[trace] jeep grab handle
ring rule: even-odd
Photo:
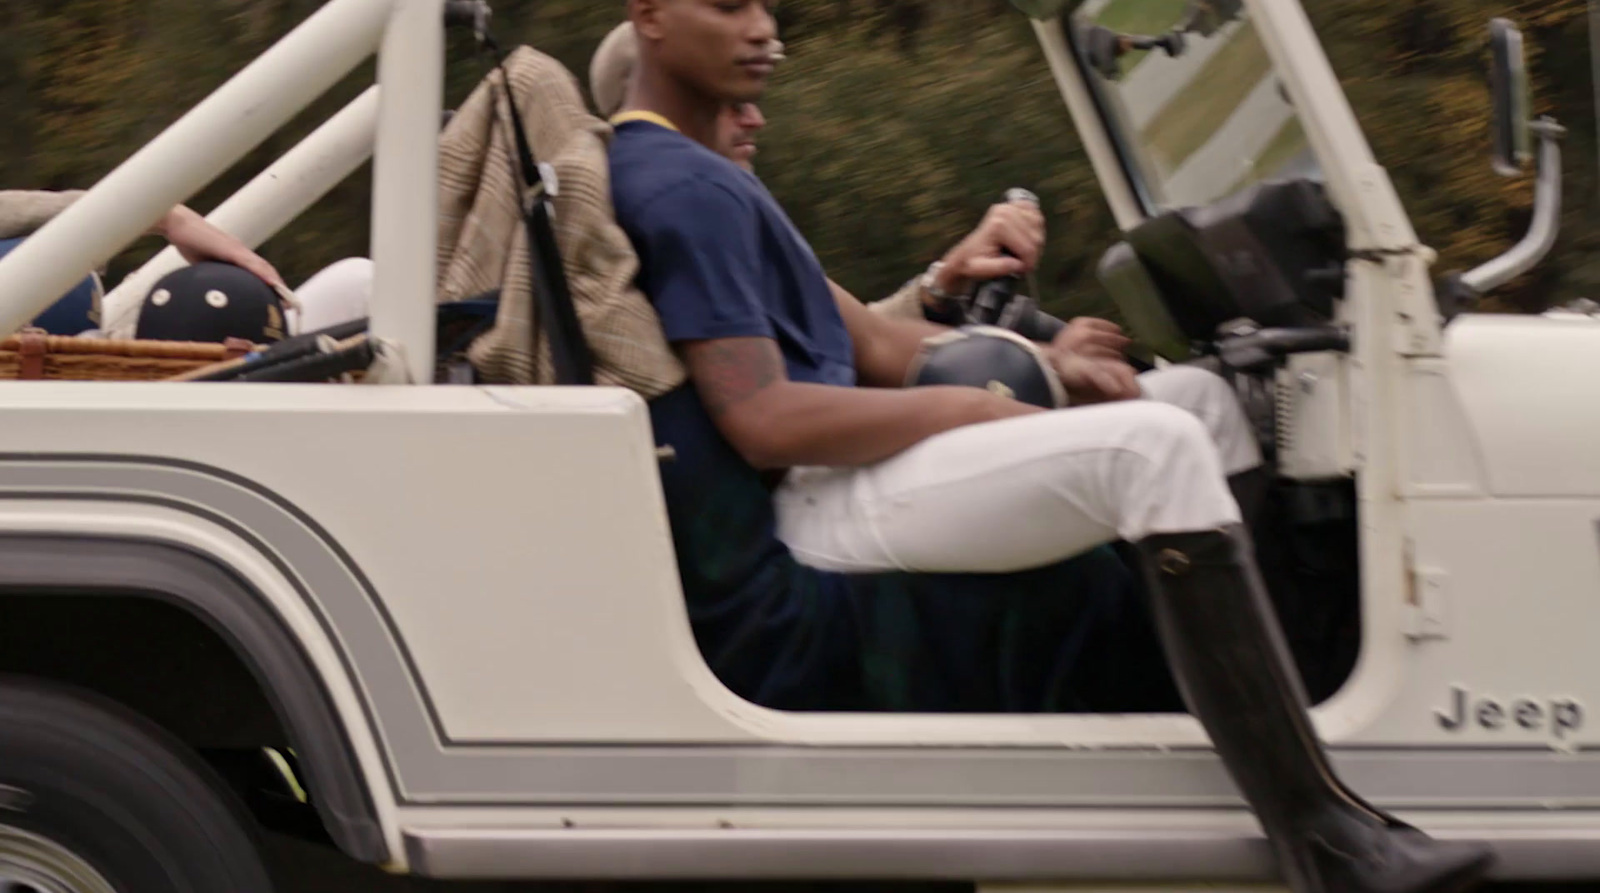
[[[1345,329],[1330,326],[1297,328],[1268,328],[1224,338],[1217,342],[1217,353],[1225,366],[1238,371],[1259,371],[1273,366],[1288,356],[1295,354],[1330,351],[1345,352],[1350,349],[1350,337]]]

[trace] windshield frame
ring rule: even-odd
[[[1155,200],[1128,140],[1129,136],[1113,117],[1102,79],[1088,67],[1073,20],[1080,3],[1061,12],[1056,21],[1076,73],[1086,88],[1101,123],[1101,128],[1114,148],[1119,167],[1135,198],[1145,219],[1159,215],[1163,210]]]
[[[1207,197],[1195,196],[1186,201],[1168,194],[1179,171],[1163,172],[1142,146],[1133,124],[1119,113],[1119,103],[1113,92],[1116,86],[1092,68],[1083,40],[1088,23],[1078,21],[1079,13],[1090,0],[1073,0],[1063,8],[1050,26],[1057,31],[1080,83],[1092,104],[1097,119],[1143,219],[1149,219],[1182,208],[1210,205],[1261,181],[1308,178],[1327,185],[1328,170],[1312,136],[1312,124],[1292,95],[1283,71],[1266,46],[1267,36],[1263,33],[1252,0],[1245,0],[1244,21],[1254,33],[1267,57],[1267,76],[1275,81],[1287,113],[1284,123],[1297,125],[1301,147],[1293,157],[1305,157],[1314,172],[1291,173],[1287,167],[1279,173],[1240,177],[1228,192]],[[1266,145],[1276,144],[1276,137]]]

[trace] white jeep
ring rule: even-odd
[[[355,860],[437,878],[890,878],[1162,885],[1271,877],[1270,852],[1195,720],[1185,715],[915,715],[779,713],[736,698],[702,662],[685,612],[646,407],[631,391],[599,387],[0,382],[0,890],[267,890],[250,819],[324,838]],[[1513,252],[1440,287],[1385,171],[1377,163],[1298,1],[1198,3],[1170,32],[1145,39],[1095,27],[1100,12],[1125,0],[1022,1],[1126,239],[1101,270],[1140,336],[1178,360],[1201,340],[1234,370],[1244,392],[1269,395],[1264,422],[1282,477],[1322,493],[1347,488],[1359,523],[1359,649],[1354,668],[1313,716],[1351,786],[1434,835],[1491,843],[1503,878],[1600,877],[1600,480],[1600,318],[1581,310],[1541,317],[1471,315],[1461,303],[1536,263],[1553,237],[1560,190],[1555,126],[1527,122],[1517,33],[1496,27],[1502,166],[1526,163],[1530,125],[1544,140],[1535,231]],[[251,242],[264,240],[375,150],[372,331],[396,377],[433,381],[434,192],[441,82],[443,0],[334,0],[0,263],[0,331],[12,331],[376,51],[379,84],[212,217]],[[1207,61],[1238,50],[1258,40],[1264,61],[1183,140],[1153,145],[1144,124],[1206,83]]]

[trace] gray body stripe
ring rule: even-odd
[[[1274,877],[1271,853],[1263,837],[1253,833],[1127,829],[1045,833],[1025,830],[913,829],[871,827],[793,830],[739,829],[487,829],[467,835],[423,829],[406,832],[408,863],[419,875],[456,880],[484,880],[533,877],[631,881],[883,881],[999,881],[1092,879],[1093,884],[1034,888],[1040,891],[1149,890],[1150,882],[1175,881],[1174,889],[1189,890],[1200,880],[1266,880]],[[1253,893],[1272,893],[1283,888],[1255,889]]]
[[[407,830],[405,843],[412,870],[425,876],[468,880],[538,877],[662,882],[666,880],[882,881],[1044,882],[1033,890],[1086,891],[1223,890],[1286,893],[1282,884],[1242,887],[1240,881],[1274,881],[1278,876],[1268,844],[1256,829],[1238,830],[1224,826],[1218,829],[1113,827],[1072,830],[870,827],[835,827],[811,829],[711,828],[667,829],[636,828],[476,829],[469,834],[439,829]],[[1444,832],[1447,840],[1487,839],[1497,855],[1496,879],[1563,880],[1600,876],[1600,850],[1581,829],[1498,836],[1477,828]]]
[[[344,663],[373,726],[394,764],[385,767],[397,792],[405,790],[403,766],[415,757],[425,760],[438,754],[438,723],[391,618],[357,566],[316,523],[286,500],[253,483],[214,468],[159,458],[88,456],[54,456],[49,459],[0,455],[0,498],[89,499],[155,504],[187,512],[223,526],[254,546],[283,573],[318,619]]]
[[[930,748],[571,744],[451,745],[437,731],[424,687],[407,660],[403,640],[353,562],[304,514],[263,488],[216,469],[155,458],[88,456],[58,457],[0,456],[0,497],[87,498],[171,505],[254,534],[297,580],[303,596],[325,622],[369,708],[401,802],[418,804],[770,806],[955,806],[1172,808],[1235,806],[1240,801],[1218,762],[1206,749]],[[1339,765],[1357,790],[1393,807],[1501,809],[1600,806],[1600,761],[1592,751],[1572,755],[1534,748],[1338,748]]]

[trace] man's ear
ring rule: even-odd
[[[628,8],[629,18],[633,23],[639,38],[652,41],[661,39],[662,33],[661,23],[662,8],[668,0],[629,0]]]

